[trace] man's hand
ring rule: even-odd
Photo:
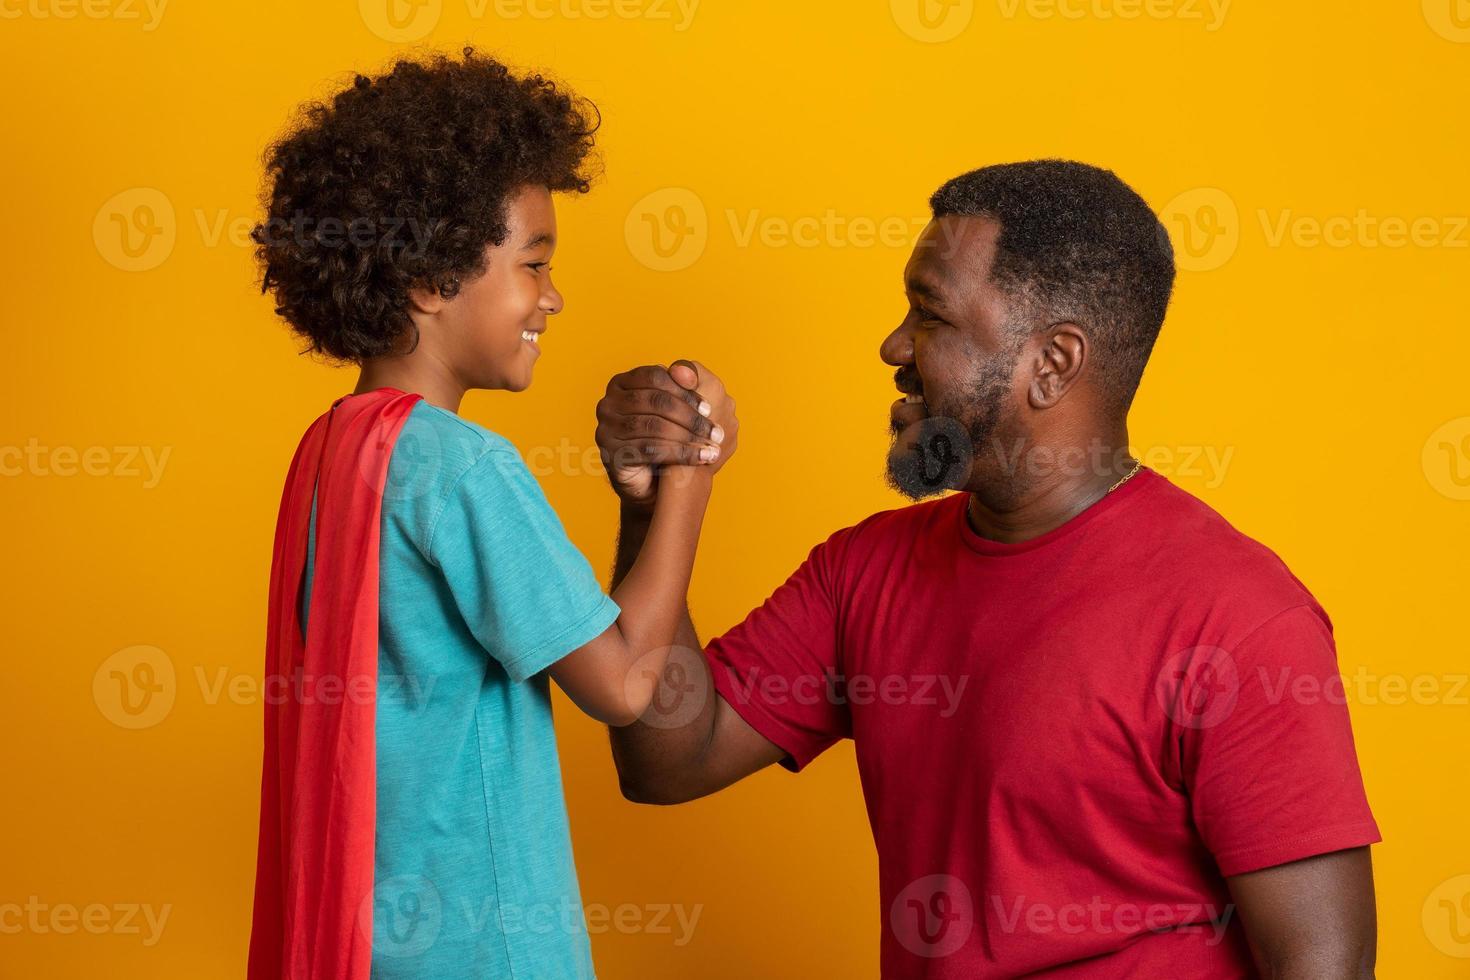
[[[720,468],[734,452],[739,435],[734,403],[719,378],[698,362],[679,360],[667,369],[657,365],[644,366],[613,376],[597,408],[598,425],[595,436],[604,466],[615,490],[625,502],[643,508],[651,508],[657,496],[658,468],[672,464]]]

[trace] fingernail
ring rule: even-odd
[[[710,434],[711,441],[718,445],[722,444],[725,437],[724,429],[719,425],[714,425]]]
[[[707,401],[701,401],[698,406],[698,411],[701,415],[706,417],[710,416],[712,409],[710,405]]]
[[[718,446],[708,446],[701,448],[699,456],[702,462],[711,462],[719,456],[720,450]]]

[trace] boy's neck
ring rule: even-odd
[[[467,388],[456,380],[451,372],[431,358],[407,356],[387,356],[367,360],[361,363],[359,379],[353,393],[358,394],[385,387],[391,387],[407,393],[418,393],[430,404],[456,414]]]

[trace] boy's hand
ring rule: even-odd
[[[613,376],[598,406],[596,438],[604,465],[614,489],[625,502],[651,508],[657,495],[657,467],[688,464],[717,471],[734,452],[739,436],[734,403],[719,378],[698,362],[679,360],[667,369],[657,365],[644,366]]]

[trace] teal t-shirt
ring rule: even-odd
[[[479,978],[582,980],[594,974],[572,854],[545,668],[606,630],[620,613],[574,546],[515,448],[500,436],[422,401],[405,421],[389,463],[381,518],[378,688],[376,713],[377,807],[372,976],[381,980]],[[314,509],[304,595],[309,598],[315,539]]]

